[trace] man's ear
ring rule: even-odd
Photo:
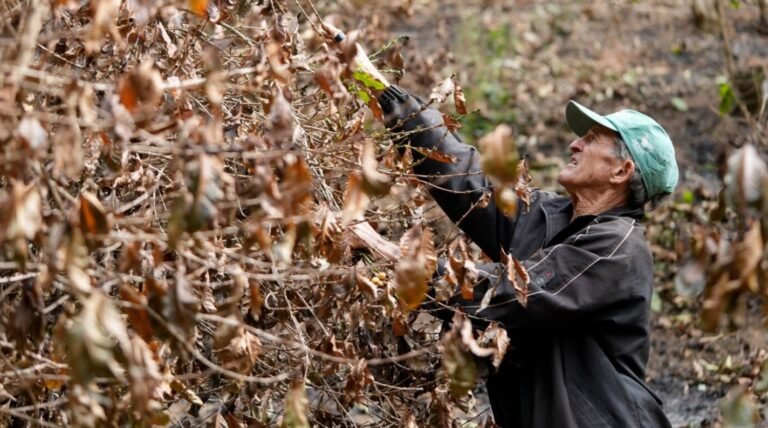
[[[613,169],[611,179],[610,177],[610,182],[616,184],[624,183],[624,182],[628,183],[634,173],[635,169],[635,163],[631,160],[628,159],[621,162],[617,167]]]

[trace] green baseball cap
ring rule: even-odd
[[[672,193],[677,185],[679,173],[673,143],[664,129],[655,120],[644,114],[634,110],[626,109],[604,116],[598,114],[572,100],[566,106],[566,121],[571,130],[580,137],[586,134],[593,126],[598,124],[619,133],[627,147],[633,160],[640,172],[648,198],[664,193]]]

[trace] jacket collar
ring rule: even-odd
[[[598,218],[607,217],[629,217],[639,221],[643,218],[644,212],[642,208],[619,207],[611,209],[597,215],[584,215],[571,220],[573,213],[573,206],[570,198],[558,198],[552,200],[546,201],[541,204],[546,220],[546,234],[544,247],[548,247],[562,242],[569,237],[577,233]]]

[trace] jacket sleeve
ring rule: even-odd
[[[475,286],[473,300],[467,301],[456,295],[449,302],[454,306],[458,306],[468,313],[476,326],[481,329],[490,321],[500,321],[508,330],[523,329],[527,330],[569,328],[605,319],[619,309],[633,306],[630,302],[637,300],[647,300],[644,290],[652,283],[652,258],[634,221],[619,219],[609,225],[593,225],[562,243],[540,251],[522,263],[531,279],[528,285],[526,305],[521,304],[514,286],[508,277],[506,267],[499,263],[480,266],[483,279]],[[485,307],[481,308],[486,293],[491,293],[492,297]]]
[[[380,98],[386,125],[395,132],[402,133],[413,147],[438,151],[452,157],[457,161],[450,163],[442,162],[414,153],[414,173],[428,181],[431,195],[449,217],[454,222],[494,261],[499,261],[500,249],[507,250],[512,240],[515,227],[514,219],[506,217],[497,207],[492,199],[485,205],[479,203],[480,199],[492,190],[491,184],[481,171],[478,149],[463,143],[455,133],[450,132],[444,124],[441,113],[433,108],[427,108],[423,103],[396,86],[388,87]]]

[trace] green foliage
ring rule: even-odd
[[[716,79],[716,83],[718,84],[720,99],[719,111],[722,116],[731,112],[736,102],[735,92],[734,94],[733,88],[729,80],[724,76],[718,76]]]
[[[461,132],[471,142],[491,131],[500,123],[513,124],[517,121],[513,108],[511,89],[502,83],[509,80],[506,74],[510,72],[504,65],[508,58],[519,52],[519,41],[509,25],[499,24],[487,29],[477,30],[483,26],[477,17],[468,17],[457,30],[457,43],[467,54],[463,61],[471,64],[474,71],[469,79],[474,83],[465,88],[466,97],[474,104],[483,106],[482,111],[471,112],[462,122],[463,126]]]
[[[673,97],[669,100],[674,108],[679,111],[688,111],[688,106],[686,102],[682,98],[678,97]]]
[[[357,70],[353,72],[353,78],[368,88],[376,90],[383,90],[386,86],[381,82],[375,78],[369,73],[362,70]]]

